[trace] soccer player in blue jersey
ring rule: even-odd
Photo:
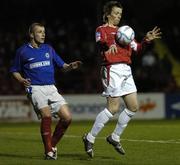
[[[45,159],[47,160],[51,159],[53,160],[57,159],[57,150],[56,146],[64,134],[71,122],[71,114],[67,103],[63,97],[58,92],[55,86],[54,71],[54,67],[56,66],[63,69],[63,70],[68,71],[79,68],[82,63],[81,61],[76,61],[69,64],[65,63],[61,58],[50,45],[44,44],[45,38],[45,28],[42,24],[38,23],[33,23],[29,28],[29,35],[30,39],[29,43],[24,44],[17,50],[13,65],[10,69],[10,71],[18,82],[24,85],[25,89],[39,119],[41,119],[41,123],[40,130],[45,150]],[[52,116],[58,117],[60,118],[55,128],[53,135],[51,135],[51,128]]]

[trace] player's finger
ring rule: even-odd
[[[115,53],[115,48],[112,48],[112,51],[114,55]]]
[[[156,31],[158,28],[159,27],[155,26],[152,31]]]
[[[79,66],[83,64],[81,61],[75,61],[77,62],[77,66],[78,64]]]

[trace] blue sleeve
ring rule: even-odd
[[[13,62],[12,66],[10,68],[10,72],[21,72],[22,71],[22,67],[21,58],[20,50],[17,50],[16,55]]]
[[[63,68],[64,63],[65,63],[62,59],[55,51],[51,46],[53,57],[53,61],[55,64],[56,65],[61,68],[62,66]]]

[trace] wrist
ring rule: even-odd
[[[152,41],[146,37],[144,37],[143,42],[148,43],[150,43]]]
[[[24,78],[20,78],[17,80],[21,83],[24,83],[25,78],[24,80]]]

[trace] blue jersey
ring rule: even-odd
[[[64,63],[65,63],[50,45],[46,44],[41,44],[39,48],[34,48],[29,44],[25,44],[22,46],[17,50],[14,62],[11,68],[10,67],[10,72],[19,72],[23,74],[24,78],[30,79],[32,85],[51,85],[55,83],[54,76],[54,66],[63,67]]]

